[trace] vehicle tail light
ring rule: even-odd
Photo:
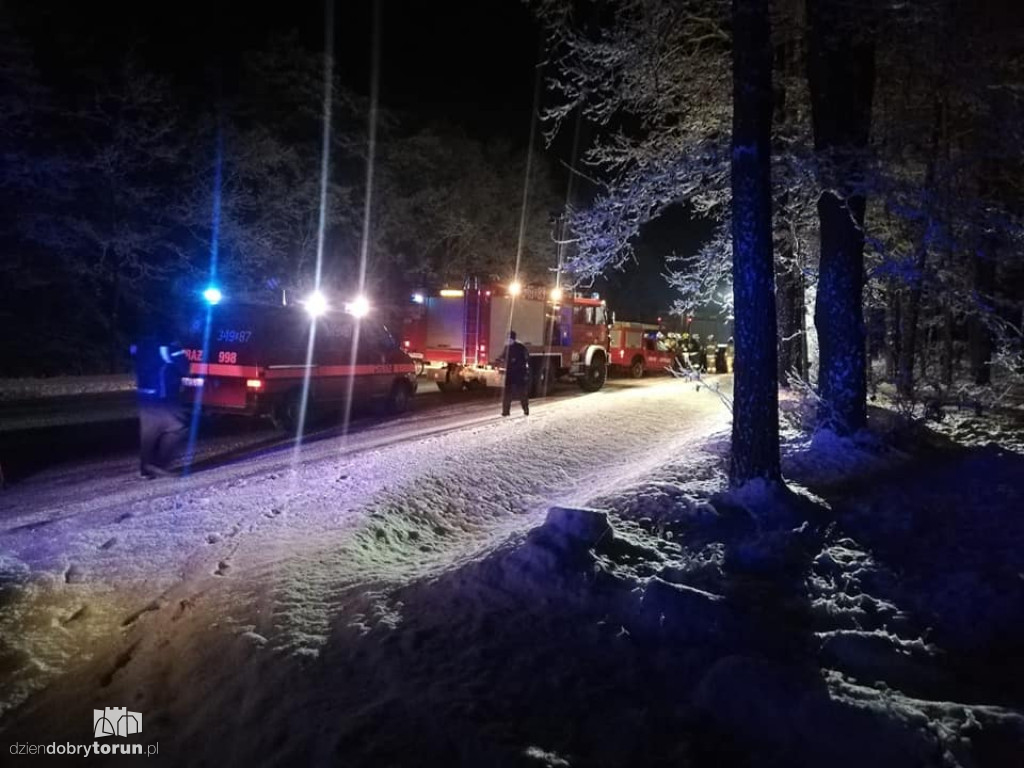
[[[251,389],[258,390],[263,388],[263,381],[259,379],[248,379],[246,382],[246,388]]]

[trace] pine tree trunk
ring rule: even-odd
[[[918,329],[922,296],[922,283],[927,249],[922,245],[915,259],[915,274],[913,283],[905,294],[905,307],[902,313],[902,336],[899,353],[897,377],[897,391],[903,398],[912,398],[915,390],[913,367],[918,351],[917,346]]]
[[[971,377],[976,385],[984,386],[991,382],[991,362],[994,346],[991,332],[982,319],[982,314],[990,310],[987,305],[995,287],[995,261],[991,254],[986,251],[982,251],[974,256],[974,290],[977,302],[981,304],[968,321],[968,337],[970,368]]]
[[[927,382],[928,378],[928,373],[934,351],[935,332],[934,327],[928,327],[925,334],[924,343],[920,350],[919,359],[919,369],[918,382]]]
[[[778,373],[780,385],[789,388],[789,376],[793,373],[807,380],[806,297],[805,285],[795,225],[783,215],[789,205],[789,193],[783,191],[776,200],[778,206],[774,214],[775,238],[778,250],[776,261],[777,285],[776,296],[779,337],[778,348]],[[799,40],[785,34],[776,44],[774,50],[773,107],[773,122],[776,129],[772,150],[773,154],[787,151],[783,138],[791,126],[802,125],[804,119],[799,108],[799,99],[790,99],[787,90],[787,83],[799,77],[803,66],[803,51]]]
[[[954,320],[952,311],[947,307],[944,311],[943,334],[942,379],[943,385],[947,388],[951,388],[953,383],[954,371]]]
[[[779,336],[779,358],[778,363],[779,379],[783,386],[788,386],[788,375],[794,371],[804,380],[807,375],[804,355],[805,343],[803,331],[803,317],[805,308],[802,276],[790,257],[780,259],[787,266],[780,268],[777,292],[777,309]]]
[[[857,191],[864,176],[862,151],[866,148],[870,131],[874,76],[874,49],[869,20],[864,11],[841,0],[808,0],[807,8],[810,34],[808,61],[815,148],[824,161],[824,189],[818,201],[820,228],[819,280],[814,318],[819,340],[819,393],[822,399],[821,420],[839,434],[850,434],[866,424],[866,361],[863,311],[865,198]]]
[[[850,434],[866,424],[866,369],[865,336],[862,305],[863,279],[863,238],[860,227],[863,221],[864,200],[845,202],[829,191],[819,197],[818,208],[821,225],[821,249],[818,289],[815,308],[815,325],[818,333],[820,362],[819,391],[823,401],[821,416],[824,423],[839,434]]]
[[[900,355],[901,337],[901,305],[900,294],[896,280],[890,277],[886,291],[887,296],[886,319],[886,378],[891,381],[895,380]]]
[[[932,225],[933,214],[929,209],[926,213],[915,255],[913,279],[907,295],[907,305],[897,387],[900,395],[907,398],[913,397],[915,390],[913,367],[917,350],[917,340],[929,247],[928,239]],[[930,207],[935,191],[935,181],[940,139],[944,132],[944,108],[937,98],[934,105],[934,117],[923,189],[926,208]]]
[[[108,372],[113,374],[118,372],[118,362],[120,355],[120,337],[119,333],[121,294],[121,270],[118,265],[113,277],[111,304],[109,319],[108,356]]]
[[[760,477],[774,482],[780,480],[778,421],[777,339],[772,236],[771,143],[772,95],[772,54],[768,0],[732,0],[733,44],[732,220],[736,359],[730,479],[734,486]]]

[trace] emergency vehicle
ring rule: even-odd
[[[609,332],[609,356],[612,369],[618,371],[627,371],[634,378],[640,378],[649,372],[662,372],[673,366],[675,355],[663,345],[658,343],[659,325],[636,322],[616,321],[611,326]]]
[[[418,364],[420,373],[444,391],[500,385],[504,372],[501,358],[511,329],[530,352],[531,396],[544,395],[551,382],[562,377],[572,377],[585,391],[597,391],[604,385],[608,373],[606,303],[597,296],[586,297],[539,286],[522,286],[515,282],[506,285],[486,285],[470,280],[462,288],[442,290],[433,295],[415,294],[405,317],[401,338],[403,348]]]
[[[203,412],[268,416],[287,431],[295,431],[300,420],[304,382],[309,376],[307,412],[320,413],[343,408],[350,404],[383,403],[393,414],[406,410],[417,387],[414,363],[382,324],[369,317],[359,317],[360,312],[330,311],[319,295],[300,306],[270,306],[226,302],[220,305],[219,292],[215,303],[193,320],[185,351],[190,363],[189,376],[182,380],[182,401],[189,405],[199,403]]]

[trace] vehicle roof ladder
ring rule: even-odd
[[[480,337],[481,319],[481,294],[477,277],[466,278],[463,291],[464,299],[463,365],[480,365],[480,349],[481,341]]]

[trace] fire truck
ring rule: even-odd
[[[418,386],[413,362],[381,323],[365,316],[366,304],[360,303],[346,311],[332,311],[318,293],[299,306],[269,306],[226,302],[220,306],[220,293],[207,290],[209,307],[193,319],[185,351],[190,363],[189,376],[182,379],[181,400],[188,405],[199,404],[203,412],[271,417],[282,429],[294,432],[300,422],[303,389],[308,375],[307,413],[317,414],[355,404],[382,403],[393,413],[405,411]]]
[[[516,282],[505,285],[483,285],[475,281],[467,281],[462,288],[442,290],[433,295],[415,294],[405,318],[401,337],[403,349],[416,361],[420,373],[444,391],[500,385],[504,374],[502,356],[510,331],[516,331],[518,340],[530,351],[531,396],[543,395],[554,380],[564,377],[573,378],[586,391],[598,391],[606,381],[608,358],[607,348],[608,334],[605,302],[596,296],[587,297],[540,286],[522,286]]]
[[[674,354],[663,346],[659,349],[658,339],[659,325],[638,322],[616,321],[611,325],[609,333],[609,363],[614,371],[627,371],[634,378],[640,378],[649,372],[663,372],[673,366]]]

